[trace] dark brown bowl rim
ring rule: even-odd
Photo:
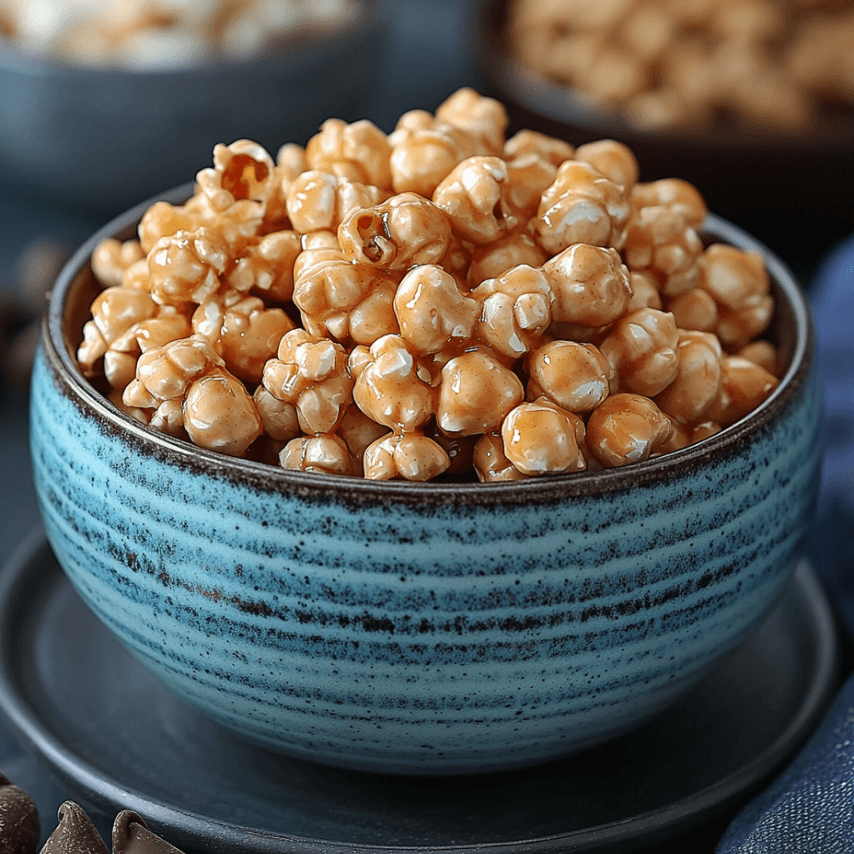
[[[214,56],[198,64],[142,68],[108,65],[102,66],[77,63],[21,50],[10,40],[0,36],[0,72],[10,72],[33,77],[53,77],[87,82],[95,78],[110,81],[125,79],[149,79],[163,81],[163,85],[168,85],[168,78],[195,75],[201,78],[234,74],[256,69],[273,68],[279,65],[300,66],[306,59],[325,47],[339,44],[343,45],[376,31],[383,26],[388,17],[388,0],[359,0],[363,7],[355,18],[347,26],[324,32],[307,32],[301,36],[287,39],[274,49],[245,59],[232,59],[221,56]],[[202,78],[199,85],[205,85]]]
[[[384,481],[281,469],[267,464],[219,454],[153,430],[120,411],[86,380],[71,354],[79,342],[66,332],[66,297],[79,276],[87,269],[94,248],[107,237],[131,238],[144,212],[158,199],[179,205],[192,195],[194,186],[191,182],[141,203],[108,222],[74,253],[60,273],[53,288],[42,328],[41,345],[54,374],[63,381],[62,392],[114,433],[133,440],[134,445],[179,466],[271,493],[288,493],[317,498],[344,497],[363,504],[390,501],[412,504],[523,504],[608,493],[671,479],[716,457],[732,453],[781,412],[808,378],[815,345],[815,333],[809,306],[794,276],[777,256],[743,230],[710,213],[703,232],[715,241],[762,253],[772,281],[787,303],[795,330],[795,340],[789,365],[777,388],[759,407],[739,422],[706,439],[678,451],[619,468],[494,483],[455,483]]]
[[[510,54],[502,26],[509,0],[484,0],[477,18],[478,57],[481,73],[497,91],[495,95],[510,105],[517,105],[550,121],[591,134],[596,138],[642,139],[650,145],[683,143],[699,150],[727,152],[750,150],[756,152],[791,153],[833,151],[854,151],[854,109],[844,123],[827,122],[819,128],[800,133],[766,133],[761,130],[739,125],[707,128],[698,131],[645,128],[631,122],[616,110],[609,110],[594,104],[579,91],[551,80],[527,68]]]

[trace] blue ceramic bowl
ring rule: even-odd
[[[379,772],[421,774],[489,772],[538,763],[586,748],[628,730],[667,706],[752,632],[788,584],[817,493],[821,393],[815,376],[811,319],[797,283],[774,257],[766,255],[777,300],[773,331],[789,366],[777,390],[750,417],[685,450],[621,469],[490,485],[382,482],[286,471],[212,453],[147,429],[116,410],[82,377],[73,356],[94,290],[88,256],[107,235],[128,238],[144,209],[138,208],[111,223],[77,252],[54,287],[33,379],[31,422],[35,479],[48,537],[61,565],[84,600],[135,656],[189,703],[248,739],[307,760]],[[710,215],[705,236],[749,249],[762,249],[744,233]]]
[[[362,118],[370,108],[389,16],[387,0],[364,0],[365,12],[345,29],[309,38],[248,60],[211,62],[187,68],[141,71],[80,66],[24,54],[0,38],[0,176],[4,185],[27,197],[71,208],[78,216],[82,209],[102,221],[195,174],[199,163],[208,163],[214,145],[249,137],[274,153],[285,140],[304,144],[330,115],[351,121]]]

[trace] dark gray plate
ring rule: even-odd
[[[521,772],[464,778],[400,778],[341,771],[288,759],[246,744],[172,696],[129,655],[89,611],[69,585],[38,530],[27,541],[0,574],[0,709],[28,748],[40,756],[87,809],[111,817],[122,807],[137,810],[155,831],[186,851],[311,854],[376,854],[442,852],[509,854],[630,851],[705,824],[743,801],[793,754],[816,724],[837,682],[838,643],[833,617],[814,573],[802,562],[790,589],[757,633],[676,705],[642,728],[579,756]]]

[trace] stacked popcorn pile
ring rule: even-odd
[[[574,87],[597,104],[622,110],[634,123],[647,127],[706,127],[723,115],[734,117],[743,125],[799,133],[814,125],[823,108],[854,103],[854,11],[849,0],[557,0],[513,0],[508,34],[512,52],[528,67],[546,77]]]
[[[215,58],[245,59],[263,52],[288,38],[343,27],[359,14],[362,5],[356,0],[180,0],[123,0],[119,3],[102,0],[0,0],[0,35],[28,53],[51,56],[75,63],[96,66],[106,65],[133,68],[172,68],[193,65]]]
[[[244,140],[214,148],[214,166],[198,172],[195,194],[184,205],[154,203],[139,223],[138,240],[103,242],[92,256],[92,270],[104,290],[95,298],[78,352],[80,368],[124,411],[153,428],[213,450],[299,469],[370,478],[427,481],[444,474],[498,481],[624,465],[684,447],[733,423],[757,406],[777,386],[778,356],[770,342],[758,340],[774,311],[762,257],[720,243],[705,247],[698,234],[707,208],[696,188],[678,178],[638,184],[638,164],[629,148],[609,139],[578,146],[525,129],[506,140],[507,117],[502,104],[464,88],[447,99],[433,115],[419,110],[404,114],[390,136],[368,121],[328,120],[306,146],[284,145],[275,160],[258,144]]]

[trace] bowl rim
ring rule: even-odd
[[[686,128],[646,128],[627,119],[618,110],[600,106],[578,89],[557,82],[532,70],[513,57],[507,45],[503,23],[511,0],[484,0],[480,7],[477,22],[477,52],[479,69],[500,99],[557,124],[575,128],[596,138],[643,139],[646,144],[689,145],[701,151],[717,150],[724,152],[751,150],[782,154],[830,152],[850,149],[854,143],[854,110],[851,110],[851,120],[841,127],[838,122],[825,122],[818,131],[767,133],[748,125],[714,126],[693,131]]]
[[[284,65],[299,65],[322,47],[332,45],[344,45],[382,28],[387,20],[390,0],[357,0],[359,7],[356,14],[342,27],[335,27],[326,31],[308,28],[304,33],[287,36],[274,48],[246,58],[231,58],[221,55],[212,55],[200,63],[143,67],[126,66],[119,64],[102,65],[77,63],[47,54],[41,54],[22,49],[13,41],[0,35],[0,73],[10,72],[37,78],[54,77],[89,82],[95,77],[108,81],[131,78],[168,84],[168,78],[194,74],[202,78],[239,73],[243,70]]]
[[[42,323],[39,346],[53,372],[61,394],[72,398],[82,411],[97,418],[112,434],[125,436],[148,455],[156,455],[186,469],[247,485],[262,492],[339,497],[358,503],[384,501],[411,504],[528,504],[605,494],[671,479],[719,456],[734,452],[778,415],[808,379],[815,350],[815,330],[810,308],[802,289],[785,263],[763,244],[738,227],[709,212],[701,233],[715,241],[762,254],[770,279],[788,306],[796,336],[790,362],[773,393],[747,416],[707,438],[676,451],[622,467],[497,482],[410,482],[403,480],[376,481],[364,478],[283,469],[272,465],[217,453],[152,429],[119,410],[83,376],[70,349],[77,346],[67,331],[66,298],[78,279],[88,271],[93,249],[106,238],[130,239],[145,211],[157,200],[180,205],[194,193],[193,181],[144,201],[109,221],[77,249],[57,276]]]

